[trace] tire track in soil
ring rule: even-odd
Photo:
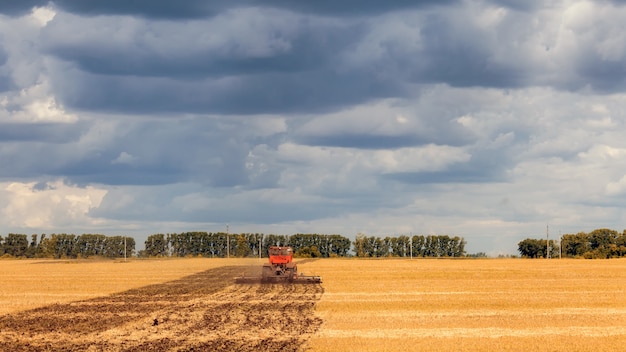
[[[307,339],[318,330],[323,321],[315,315],[315,307],[325,291],[321,285],[254,284],[238,285],[233,283],[233,278],[241,273],[242,266],[228,266],[209,270],[166,283],[147,286],[104,297],[62,304],[57,304],[9,315],[0,316],[0,350],[25,351],[245,351],[273,350],[296,351],[305,349]]]

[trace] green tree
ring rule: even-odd
[[[424,257],[425,255],[425,237],[422,235],[414,235],[416,236],[412,236],[411,242],[413,255],[416,256]]]
[[[5,253],[15,257],[19,257],[26,256],[29,245],[28,238],[27,240],[27,235],[23,234],[17,234],[9,233],[4,242],[4,251]]]
[[[317,258],[322,257],[322,253],[319,251],[317,247],[313,245],[314,246],[308,246],[300,247],[296,253],[295,251],[295,255],[296,257],[305,258]]]
[[[367,237],[362,233],[358,233],[353,244],[354,248],[354,251],[357,257],[363,257],[372,256],[368,254]]]
[[[456,236],[451,239],[452,242],[450,256],[455,257],[463,257],[466,253],[465,249],[466,241],[461,237]]]
[[[546,249],[546,245],[545,240],[540,240],[528,238],[523,240],[518,243],[518,250],[521,256],[530,258],[534,258],[545,257]]]
[[[145,242],[145,255],[149,257],[164,257],[169,255],[168,250],[168,244],[164,234],[154,234],[149,236]]]
[[[351,246],[351,242],[349,238],[337,234],[333,234],[328,236],[328,256],[336,256],[343,257],[347,256]]]
[[[81,234],[76,240],[77,255],[85,258],[93,256],[99,256],[103,255],[104,250],[104,246],[106,241],[107,236],[100,234]]]
[[[51,236],[50,238],[46,237],[46,234],[41,234],[39,244],[37,250],[37,257],[48,258],[54,258],[56,249],[56,236]]]
[[[252,250],[248,241],[248,240],[244,234],[239,234],[238,236],[237,234],[236,255],[238,257],[247,257],[251,255],[252,254]]]
[[[562,236],[561,241],[561,245],[564,255],[568,257],[582,257],[586,253],[591,250],[588,233],[580,232],[576,234],[566,234]]]
[[[589,241],[591,249],[592,255],[595,258],[608,258],[611,254],[612,245],[615,245],[618,236],[618,232],[614,230],[604,228],[602,229],[597,229],[589,233]]]

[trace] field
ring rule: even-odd
[[[626,260],[556,260],[487,259],[483,260],[394,259],[382,260],[329,259],[303,261],[299,266],[301,272],[323,276],[323,285],[234,285],[232,278],[244,272],[255,274],[263,261],[255,259],[167,259],[161,260],[102,261],[0,260],[3,282],[0,291],[0,350],[25,351],[241,351],[271,350],[290,351],[304,350],[317,351],[497,351],[558,351],[623,350],[626,343]]]

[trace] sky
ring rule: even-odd
[[[0,234],[93,233],[134,236],[140,250],[150,234],[192,231],[281,234],[308,233],[379,236],[418,234],[464,236],[468,253],[516,254],[519,240],[607,228],[624,231],[626,198],[626,46],[626,1],[450,0],[341,1],[235,0],[203,1],[125,0],[10,0],[0,2]]]

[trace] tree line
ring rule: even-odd
[[[123,236],[107,236],[100,234],[62,234],[42,235],[9,234],[5,237],[0,236],[0,256],[35,258],[86,258],[95,256],[113,258],[137,255],[141,257],[185,257],[190,256],[213,257],[266,257],[269,246],[292,246],[296,257],[343,257],[355,255],[359,257],[407,257],[411,255],[418,257],[460,257],[465,255],[465,240],[457,236],[426,236],[368,237],[359,233],[353,241],[339,234],[300,234],[286,235],[250,233],[231,234],[223,232],[184,232],[182,233],[154,234],[149,236],[145,242],[145,249],[135,252],[135,238]]]
[[[461,257],[465,256],[465,249],[466,241],[461,237],[456,236],[452,237],[445,235],[419,235],[409,236],[403,235],[396,237],[376,237],[372,236],[368,237],[362,234],[358,234],[354,242],[354,252],[357,257],[407,257],[411,256],[420,257]]]
[[[68,234],[52,234],[48,236],[45,234],[38,235],[34,234],[29,237],[24,234],[15,234],[11,233],[4,237],[0,236],[0,256],[24,257],[29,258],[86,258],[94,256],[113,258],[120,258],[126,256],[133,256],[135,253],[135,241],[133,237],[119,236],[107,236],[100,234],[84,234],[80,235]]]
[[[560,244],[555,240],[550,240],[550,257],[557,257],[560,255],[564,257],[593,259],[600,258],[613,258],[626,256],[626,229],[621,234],[617,231],[605,228],[600,228],[587,233],[581,232],[574,234],[566,234],[561,236]],[[548,251],[548,239],[534,239],[528,238],[518,243],[518,250],[523,257],[534,258],[545,258]]]
[[[296,256],[303,257],[343,257],[349,254],[351,242],[348,238],[335,234],[331,235],[319,234],[303,234],[285,235],[250,233],[230,234],[222,232],[215,233],[199,232],[185,232],[183,233],[157,234],[149,236],[145,242],[145,250],[140,251],[139,255],[148,257],[163,256],[171,256],[182,257],[191,256],[214,257],[267,257],[267,247],[272,246],[291,246]]]
[[[368,237],[361,234],[357,235],[355,241],[337,234],[328,235],[322,234],[303,234],[285,235],[249,233],[231,234],[220,232],[215,233],[199,232],[186,232],[182,233],[156,234],[149,236],[145,243],[145,249],[138,254],[145,257],[166,256],[184,257],[189,256],[216,257],[266,257],[269,246],[291,246],[296,257],[317,257],[321,258],[350,256],[354,253],[357,257],[408,257],[412,255],[418,257],[461,257],[465,255],[465,241],[462,237],[438,236],[428,236]],[[353,253],[349,252],[352,247]]]

